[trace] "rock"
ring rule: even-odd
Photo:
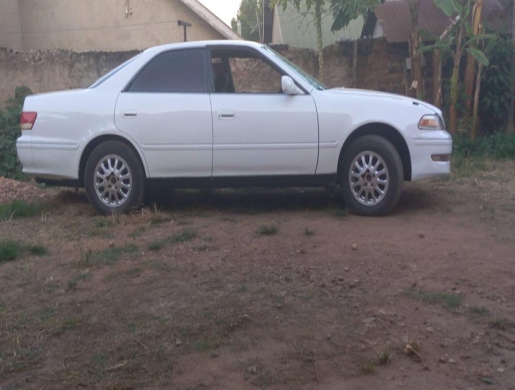
[[[320,285],[320,287],[325,288],[326,287],[326,283],[324,282],[323,281]]]
[[[420,232],[419,236],[421,239],[425,238],[425,234],[421,233]]]
[[[249,373],[255,375],[257,372],[257,368],[254,366],[252,366],[248,368],[247,371]]]
[[[330,340],[332,336],[330,335],[332,334],[327,334],[326,337],[327,340]]]
[[[442,357],[438,359],[438,362],[442,364],[448,363],[447,362],[447,361],[445,357]]]
[[[347,267],[344,268],[345,272],[349,272],[349,268]]]
[[[113,248],[115,246],[115,242],[113,241],[109,241],[109,247]]]
[[[183,344],[181,340],[177,339],[175,344],[177,345],[175,346],[181,346]]]
[[[434,332],[434,328],[430,326],[426,328],[426,331],[432,333]]]
[[[359,250],[358,249],[358,245],[357,244],[353,244],[352,246],[352,250],[355,251]]]
[[[456,360],[452,359],[449,359],[448,362],[450,364],[456,364]]]

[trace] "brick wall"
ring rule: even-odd
[[[17,86],[26,86],[36,93],[86,87],[113,68],[136,54],[138,52],[103,52],[75,53],[67,51],[56,51],[17,53],[0,50],[0,105],[13,95]],[[354,84],[353,61],[353,43],[344,43],[331,46],[325,49],[325,70],[324,83],[330,87],[353,87],[377,90],[401,94],[406,94],[407,86],[411,85],[409,71],[405,72],[405,58],[409,56],[407,44],[389,44],[383,39],[376,40],[363,40],[358,43],[357,72]],[[310,74],[319,77],[317,54],[312,50],[290,48],[284,45],[273,48]],[[427,65],[424,69],[426,80],[431,80],[430,56],[428,56]],[[431,94],[431,86],[429,81],[426,85],[427,97]]]

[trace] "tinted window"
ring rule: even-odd
[[[154,58],[142,71],[133,82],[129,89],[130,92],[165,93],[202,93],[207,92],[203,49],[172,51],[163,53]]]

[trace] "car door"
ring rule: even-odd
[[[205,50],[201,48],[191,49],[166,51],[153,58],[136,76],[119,96],[116,106],[115,117],[116,126],[131,137],[142,149],[146,160],[151,178],[199,177],[212,177],[212,144],[213,140],[211,110],[211,105],[206,82],[206,71]]]
[[[281,91],[281,79],[284,74],[255,50],[248,48],[231,47],[210,47],[213,84],[211,98],[213,121],[213,177],[314,175],[316,171],[319,139],[317,110],[313,99],[309,94],[289,96]]]

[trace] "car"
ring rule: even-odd
[[[25,173],[48,185],[84,187],[90,202],[101,213],[126,213],[141,204],[146,190],[150,188],[220,188],[250,186],[339,187],[348,208],[358,214],[368,216],[385,216],[397,205],[405,182],[450,174],[452,142],[439,109],[427,103],[405,96],[355,89],[329,89],[268,46],[244,41],[205,41],[165,45],[148,49],[118,67],[85,89],[35,95],[26,97],[21,116],[22,135],[17,141],[17,152]]]

